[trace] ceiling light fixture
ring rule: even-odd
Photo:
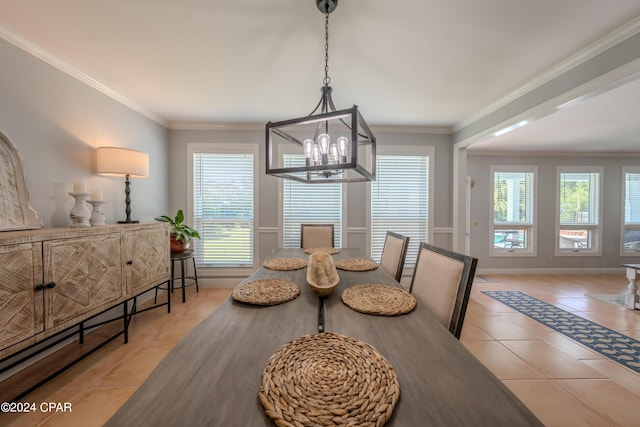
[[[325,75],[323,82],[321,99],[314,109],[308,116],[277,122],[268,122],[266,126],[266,153],[267,159],[266,174],[308,183],[354,182],[375,180],[376,139],[355,105],[351,108],[336,111],[331,95],[332,90],[328,73],[329,46],[328,41],[329,14],[336,9],[339,0],[316,0],[317,7],[325,16]]]

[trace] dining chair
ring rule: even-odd
[[[461,254],[425,243],[421,243],[416,262],[410,288],[410,292],[431,311],[434,316],[459,340],[461,332],[477,263],[477,258]]]
[[[394,277],[396,281],[400,282],[401,279],[409,242],[410,238],[390,231],[387,231],[380,261],[380,267]]]
[[[334,247],[334,224],[301,224],[301,248],[331,247]]]

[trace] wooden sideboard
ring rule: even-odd
[[[170,258],[169,229],[166,223],[151,223],[147,224],[122,224],[83,228],[59,228],[0,232],[0,359],[10,355],[56,334],[110,308],[127,301],[169,280],[170,274]]]

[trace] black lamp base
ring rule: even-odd
[[[139,223],[139,220],[131,220],[131,209],[130,205],[131,201],[130,196],[130,175],[127,174],[125,178],[125,203],[126,209],[125,207],[126,219],[123,221],[118,221],[118,224],[128,224]]]

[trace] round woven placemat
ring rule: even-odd
[[[331,255],[336,254],[340,252],[338,249],[331,247],[318,247],[314,248],[305,248],[304,251],[307,254],[311,254],[319,252],[323,252]]]
[[[275,258],[267,260],[263,263],[263,267],[273,270],[285,271],[302,269],[307,266],[307,261],[301,258]]]
[[[378,264],[374,261],[369,259],[347,258],[335,261],[335,267],[342,270],[351,271],[363,271],[374,270],[378,268]]]
[[[297,284],[286,280],[278,279],[262,279],[236,286],[232,292],[232,298],[237,301],[257,305],[277,305],[295,299],[300,293],[300,289]]]
[[[393,368],[375,348],[357,339],[334,333],[320,333],[302,336],[286,344],[271,357],[264,368],[259,397],[267,415],[279,426],[364,426],[368,427],[381,426],[389,420],[400,394],[400,386]]]
[[[389,316],[404,314],[412,311],[416,305],[416,300],[411,294],[401,288],[380,284],[360,284],[348,288],[342,293],[341,298],[344,304],[356,311],[369,314]]]

